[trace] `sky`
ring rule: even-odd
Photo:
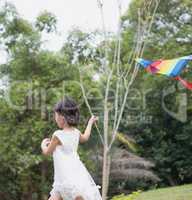
[[[67,37],[67,33],[75,27],[79,27],[83,31],[87,31],[85,32],[92,31],[98,29],[102,30],[102,24],[100,10],[98,6],[98,0],[7,0],[14,4],[19,14],[24,18],[30,21],[30,22],[34,22],[36,17],[42,12],[46,10],[53,13],[57,17],[58,23],[57,21],[58,34],[44,34],[43,37],[44,45],[43,47],[47,49],[56,51],[60,49]],[[101,0],[103,3],[104,18],[107,31],[117,32],[119,15],[118,2],[120,2],[121,6],[121,12],[122,14],[126,11],[131,0]],[[5,58],[5,53],[0,50],[0,54]]]

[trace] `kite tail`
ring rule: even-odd
[[[186,88],[190,90],[192,90],[192,83],[187,81],[183,79],[179,76],[175,77],[175,80],[181,81],[179,82]]]

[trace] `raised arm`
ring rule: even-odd
[[[94,116],[92,116],[89,120],[86,128],[84,132],[84,134],[80,133],[80,140],[79,138],[80,143],[84,143],[88,141],[90,136],[92,127],[94,123],[98,120],[98,117]]]

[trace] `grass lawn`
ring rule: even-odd
[[[146,192],[141,193],[136,199],[137,200],[192,200],[192,185],[190,184],[191,185],[186,185],[174,187],[171,187],[163,189],[159,189],[153,190]]]

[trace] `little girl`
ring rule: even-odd
[[[97,117],[93,116],[89,119],[88,124],[83,135],[75,126],[79,123],[79,110],[77,105],[74,100],[66,96],[63,100],[56,104],[55,109],[54,107],[55,120],[57,124],[60,129],[54,132],[51,139],[47,138],[43,139],[41,145],[42,153],[45,155],[53,155],[54,169],[54,181],[50,195],[49,200],[102,200],[98,187],[95,183],[91,176],[82,162],[77,152],[79,142],[82,143],[87,142],[89,138],[91,133],[92,126],[98,119]]]

